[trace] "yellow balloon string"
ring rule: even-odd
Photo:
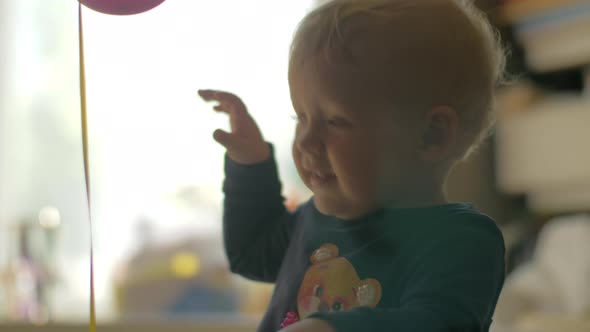
[[[93,242],[92,221],[90,187],[88,147],[87,111],[86,102],[86,86],[85,73],[84,50],[82,19],[82,6],[79,1],[78,15],[79,51],[80,93],[82,134],[83,152],[85,178],[87,199],[90,230],[90,323],[89,328],[90,332],[96,332],[96,316],[95,303],[94,280],[93,251]]]

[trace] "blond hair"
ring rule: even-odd
[[[458,159],[463,159],[473,152],[489,134],[492,127],[495,89],[503,81],[506,57],[498,35],[483,13],[468,0],[332,0],[311,11],[301,22],[292,41],[289,66],[290,70],[307,61],[319,62],[324,66],[336,66],[340,70],[346,65],[357,72],[363,72],[374,83],[371,87],[381,89],[383,97],[395,107],[425,111],[437,105],[452,106],[459,113],[461,138]]]

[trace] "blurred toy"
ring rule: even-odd
[[[498,303],[494,320],[502,326],[515,326],[525,317],[537,314],[543,314],[565,317],[579,317],[590,316],[590,215],[581,214],[556,218],[549,222],[541,231],[532,260],[516,269],[508,277]]]
[[[115,278],[115,291],[117,305],[121,319],[127,319],[141,317],[155,317],[160,316],[164,318],[191,316],[206,313],[233,313],[238,311],[239,301],[237,290],[222,253],[221,244],[217,239],[188,237],[168,244],[143,245],[139,252],[122,264]]]

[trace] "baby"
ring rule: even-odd
[[[295,165],[305,185],[314,193],[312,198],[292,212],[285,209],[272,146],[266,142],[243,102],[235,95],[222,91],[199,90],[202,99],[219,102],[215,110],[229,114],[232,132],[216,131],[213,137],[226,148],[223,231],[226,252],[232,271],[245,277],[275,284],[274,294],[258,331],[400,331],[488,331],[504,278],[504,241],[494,221],[467,203],[447,202],[442,188],[452,165],[463,159],[486,137],[490,124],[495,88],[503,72],[504,52],[485,17],[470,3],[450,0],[332,0],[308,14],[300,24],[292,42],[289,66],[289,83],[292,103],[298,118],[292,152]]]

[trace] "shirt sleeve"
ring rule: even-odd
[[[274,152],[271,144],[271,158],[264,162],[253,165],[245,165],[234,162],[226,154],[225,161],[225,178],[223,186],[224,195],[223,230],[224,245],[231,271],[252,280],[270,282],[275,282],[283,258],[285,254],[294,225],[296,214],[288,212],[283,202],[277,168],[274,158]]]
[[[497,300],[504,281],[505,270],[504,257],[504,242],[501,234],[495,225],[491,227],[473,227],[458,235],[449,237],[443,241],[430,245],[422,251],[414,267],[410,272],[406,287],[401,297],[399,306],[390,308],[356,308],[350,311],[333,313],[316,313],[310,317],[327,320],[337,332],[360,331],[387,331],[406,332],[463,331],[475,332],[488,331]],[[476,224],[482,220],[471,221]]]

